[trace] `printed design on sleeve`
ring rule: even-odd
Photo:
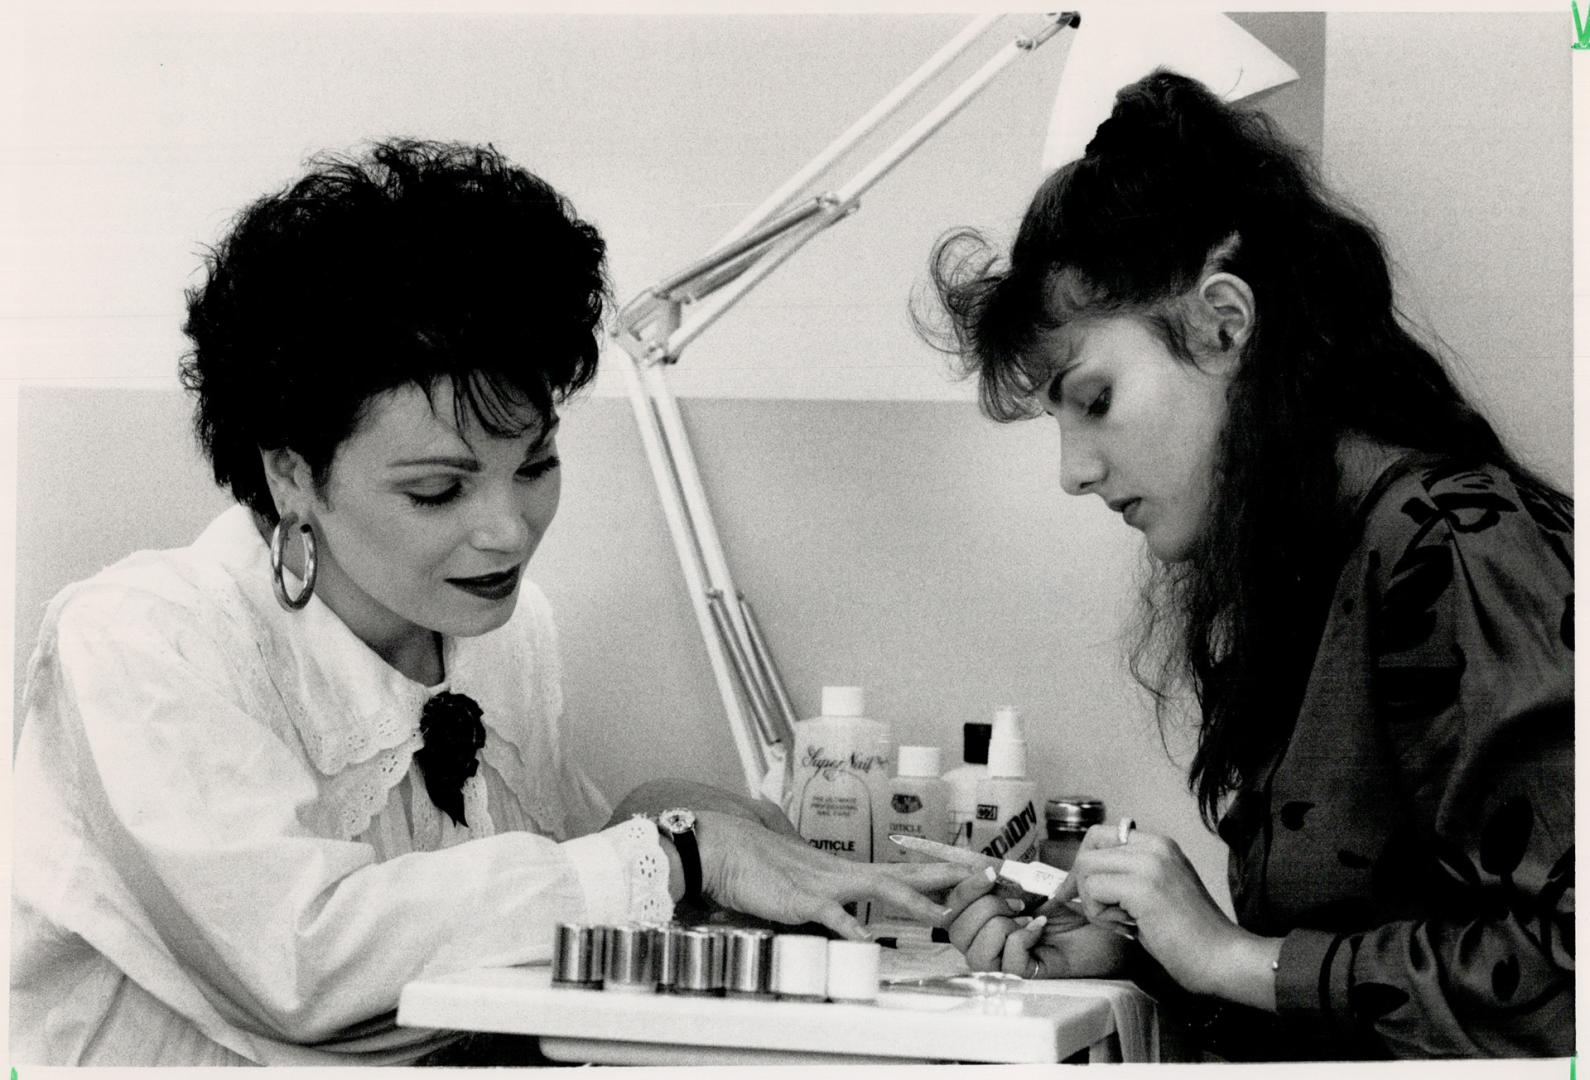
[[[1286,803],[1281,807],[1280,815],[1283,826],[1292,831],[1299,831],[1303,829],[1308,811],[1316,805],[1311,801],[1293,800]]]
[[[1540,531],[1542,538],[1571,576],[1573,572],[1573,523],[1567,506],[1561,500],[1545,495],[1525,485],[1519,488],[1520,500]],[[1571,590],[1565,598],[1559,625],[1559,634],[1565,646],[1570,650],[1574,650],[1574,594]]]
[[[1497,489],[1493,476],[1487,471],[1441,467],[1427,471],[1422,478],[1429,494],[1406,499],[1399,511],[1417,527],[1391,570],[1390,583],[1385,593],[1377,646],[1381,658],[1400,653],[1421,654],[1415,664],[1382,665],[1379,674],[1381,698],[1391,720],[1415,720],[1436,715],[1455,702],[1466,666],[1465,654],[1455,641],[1446,646],[1431,640],[1436,629],[1438,606],[1453,583],[1454,554],[1450,544],[1453,536],[1482,533],[1501,523],[1502,515],[1520,512],[1520,506]],[[1379,552],[1370,553],[1370,573],[1379,575]]]
[[[1370,981],[1353,984],[1348,991],[1349,1008],[1360,1022],[1370,1023],[1394,1011],[1409,1000],[1409,996],[1403,989],[1387,984]]]
[[[1569,845],[1546,874],[1544,887],[1534,896],[1514,879],[1527,854],[1536,815],[1528,799],[1520,794],[1501,800],[1485,822],[1479,841],[1479,867],[1475,866],[1468,853],[1446,841],[1437,854],[1445,871],[1462,884],[1474,911],[1494,923],[1511,922],[1525,941],[1537,949],[1544,964],[1536,966],[1539,971],[1550,972],[1555,940],[1567,956],[1573,957],[1573,910],[1558,910],[1568,889],[1573,888],[1573,845]],[[1476,959],[1476,963],[1489,962],[1490,987],[1503,1016],[1535,1010],[1568,987],[1570,981],[1561,971],[1538,981],[1529,997],[1515,1000],[1524,973],[1517,953]]]
[[[1444,622],[1453,604],[1469,602],[1474,585],[1457,579],[1465,564],[1459,548],[1518,514],[1528,514],[1544,547],[1572,573],[1572,523],[1570,506],[1521,482],[1503,487],[1493,471],[1441,466],[1422,473],[1425,492],[1406,499],[1396,510],[1415,528],[1384,575],[1378,550],[1368,554],[1368,570],[1374,579],[1386,581],[1375,642],[1377,694],[1385,721],[1423,732],[1458,707],[1466,675],[1480,678],[1486,658],[1475,653],[1476,673],[1471,673],[1462,637]],[[1525,794],[1498,795],[1470,845],[1444,836],[1433,836],[1435,871],[1454,886],[1449,901],[1500,932],[1472,939],[1473,950],[1448,977],[1468,985],[1475,997],[1451,1000],[1455,1012],[1483,1011],[1491,1020],[1536,1011],[1571,985],[1555,958],[1562,953],[1572,958],[1572,905],[1561,903],[1572,886],[1573,847],[1560,854],[1541,888],[1539,851],[1528,881],[1519,882],[1536,822],[1536,809]],[[1404,988],[1367,979],[1348,985],[1348,1005],[1356,1018],[1371,1024],[1391,1015],[1411,1000]],[[1571,650],[1573,593],[1569,590],[1562,601],[1560,624],[1552,627]],[[1344,866],[1359,867],[1363,858],[1343,849],[1338,856]],[[1448,596],[1453,587],[1465,590],[1462,596]],[[1349,939],[1349,950],[1356,956],[1356,941]]]

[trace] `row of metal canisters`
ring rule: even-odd
[[[554,986],[627,992],[821,1001],[870,1002],[878,998],[880,950],[876,943],[832,940],[813,935],[778,934],[760,929],[692,928],[674,925],[594,925],[563,923],[556,926],[551,978]]]

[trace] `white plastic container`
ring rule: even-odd
[[[801,836],[814,847],[859,862],[880,861],[875,849],[875,810],[886,803],[892,740],[888,724],[865,717],[864,690],[858,687],[824,687],[822,691],[822,715],[795,724],[795,755],[792,768],[790,816]]]
[[[1042,830],[1038,815],[1036,787],[1026,776],[1026,746],[1016,708],[1005,707],[996,711],[989,744],[988,776],[977,783],[976,806],[970,846],[990,856],[1015,861],[1033,861]]]
[[[895,863],[925,860],[892,844],[887,838],[893,834],[902,834],[949,844],[953,837],[951,817],[952,787],[940,776],[941,752],[937,746],[900,746],[897,751],[897,775],[888,784],[886,800],[877,816],[878,829],[874,845],[879,861]]]
[[[826,995],[831,1001],[866,1003],[875,1002],[880,994],[881,947],[876,943],[841,940],[828,941],[826,984]]]
[[[899,834],[945,843],[953,841],[951,813],[953,789],[940,775],[942,757],[939,747],[902,745],[896,750],[896,775],[888,784],[885,798],[876,815],[877,829],[874,846],[878,861],[892,863],[933,861],[924,855],[907,851],[889,840],[890,835]],[[877,917],[884,919],[909,918],[910,912],[885,904],[878,909]]]
[[[946,771],[942,777],[951,787],[951,812],[952,842],[958,846],[969,847],[977,802],[977,784],[987,776],[988,746],[993,725],[985,722],[968,722],[963,724],[962,748],[962,764]]]

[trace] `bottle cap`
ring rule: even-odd
[[[902,745],[897,748],[897,775],[901,777],[937,777],[941,774],[942,757],[940,748],[933,746],[924,746]]]
[[[772,953],[774,938],[772,931],[760,929],[737,929],[728,934],[728,955],[725,973],[725,990],[731,994],[756,995],[767,994],[771,988]]]
[[[827,974],[827,997],[835,1001],[868,1002],[875,1001],[879,995],[879,976],[881,949],[877,943],[842,940],[828,941]]]
[[[1026,746],[1020,723],[1019,713],[1014,707],[1006,706],[996,711],[989,746],[988,768],[990,777],[1005,778],[1026,778]]]
[[[635,988],[649,992],[655,990],[656,984],[652,940],[652,928],[638,925],[622,925],[607,928],[605,989]]]
[[[694,929],[686,929],[679,932],[674,987],[677,991],[694,994],[712,994],[722,990],[723,981],[720,954],[721,942],[719,937],[710,931]]]
[[[977,764],[986,765],[988,761],[988,751],[992,725],[984,722],[965,722],[963,726],[963,761],[968,764]]]
[[[772,990],[781,996],[822,999],[826,996],[827,976],[828,939],[819,936],[786,934],[775,937],[773,945],[772,976]]]
[[[605,936],[602,926],[561,923],[555,927],[555,942],[552,961],[552,980],[554,984],[580,986],[600,986],[603,976]]]
[[[824,717],[865,717],[865,699],[864,688],[852,686],[823,686],[821,694],[821,710]]]
[[[682,943],[683,928],[672,924],[653,927],[653,943],[654,963],[656,979],[659,989],[667,991],[672,988],[676,980]]]

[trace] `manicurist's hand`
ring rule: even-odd
[[[1032,920],[1020,915],[1026,900],[1001,890],[990,873],[978,872],[954,887],[945,903],[952,913],[949,938],[973,970],[1001,971],[1025,977],[1102,977],[1117,973],[1124,963],[1127,942],[1109,927],[1093,925],[1070,905],[1050,902]]]
[[[609,825],[618,824],[637,814],[652,813],[676,807],[688,808],[693,811],[712,810],[736,815],[758,823],[771,830],[789,836],[799,836],[793,825],[777,805],[765,799],[752,799],[705,784],[679,779],[660,779],[640,784],[624,798],[612,816]]]
[[[697,812],[696,836],[702,864],[703,890],[708,898],[726,908],[789,925],[815,921],[850,939],[865,940],[869,936],[861,924],[841,906],[855,900],[879,900],[906,911],[911,919],[938,926],[948,919],[948,910],[935,898],[964,876],[964,868],[944,863],[916,864],[876,864],[852,862],[812,848],[801,839],[773,831],[735,814],[709,810]]]
[[[1240,928],[1221,911],[1175,840],[1140,830],[1127,833],[1124,842],[1114,826],[1094,826],[1085,837],[1071,871],[1056,898],[1081,897],[1090,920],[1117,924],[1123,916],[1134,921],[1139,942],[1180,985],[1193,993],[1210,994],[1273,1011],[1275,1007],[1273,962],[1279,954],[1280,939],[1262,938]]]

